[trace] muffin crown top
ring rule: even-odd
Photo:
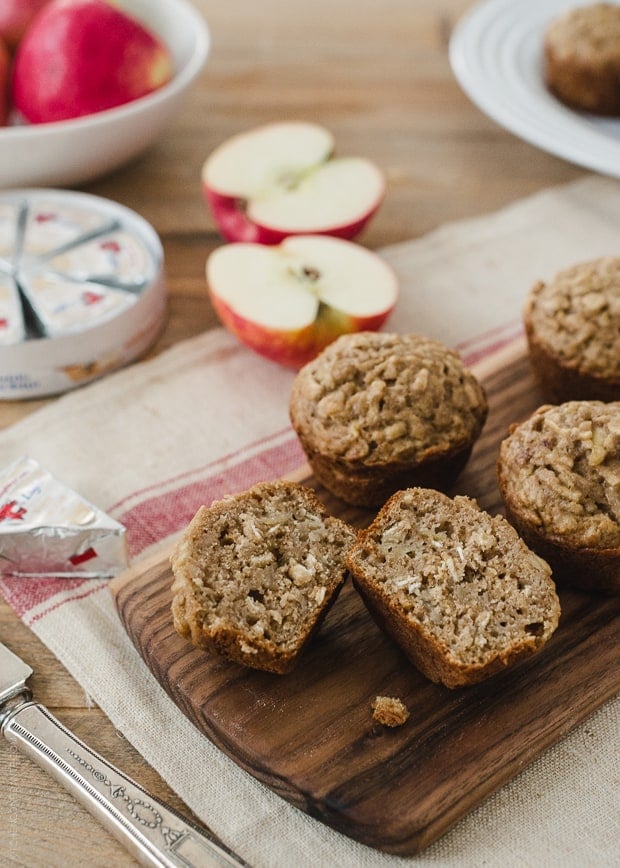
[[[549,283],[539,282],[533,287],[525,306],[525,320],[531,335],[563,363],[588,374],[620,380],[620,258],[607,257],[587,263],[583,263],[562,271]]]
[[[596,548],[614,548],[620,546],[620,402],[572,401],[557,406],[543,405],[525,422],[515,427],[500,448],[500,476],[505,495],[519,515],[547,535],[571,545]]]
[[[620,10],[617,5],[610,3],[596,3],[570,9],[553,21],[546,34],[546,45],[558,58],[575,58],[583,62],[589,61],[601,67],[608,63],[620,63],[620,51],[617,44],[620,39]]]
[[[295,380],[291,397],[291,419],[300,436],[317,451],[336,459],[367,464],[417,461],[473,441],[479,434],[488,412],[484,391],[472,373],[464,367],[458,355],[437,341],[415,335],[402,336],[375,332],[362,332],[339,338],[299,372]]]

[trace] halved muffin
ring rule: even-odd
[[[250,490],[199,509],[171,557],[174,576],[172,610],[176,631],[194,644],[249,667],[280,673],[288,672],[295,666],[304,647],[321,622],[340,591],[345,577],[344,556],[357,537],[354,530],[342,521],[328,515],[312,491],[295,483],[275,482],[256,485]]]
[[[417,668],[431,680],[452,688],[473,684],[499,672],[542,648],[558,625],[560,607],[549,565],[527,547],[503,516],[492,516],[480,509],[474,500],[460,495],[453,499],[435,490],[414,488],[397,493],[391,497],[345,558],[355,584],[378,623],[388,632]]]

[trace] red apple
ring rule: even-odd
[[[9,51],[0,37],[0,126],[5,125],[8,119],[10,107],[9,93],[10,93],[10,73],[11,68]]]
[[[44,123],[87,115],[124,104],[147,94],[166,83],[172,75],[172,62],[170,52],[164,44],[140,22],[104,0],[51,0],[33,21],[18,47],[14,63],[13,82],[13,102],[16,109],[31,123]]]
[[[267,246],[256,243],[231,243],[216,249],[208,258],[206,274],[211,300],[223,324],[241,340],[261,355],[290,367],[299,368],[340,335],[361,330],[376,330],[381,326],[395,305],[398,291],[396,276],[390,267],[376,254],[353,242],[325,236],[291,236],[277,246]]]
[[[15,48],[19,42],[37,13],[50,0],[0,0],[0,36],[11,50]]]
[[[276,244],[292,234],[324,234],[350,239],[359,233],[380,205],[385,192],[385,180],[382,172],[368,159],[350,157],[332,158],[334,143],[332,135],[322,127],[311,123],[296,121],[269,124],[235,136],[217,148],[205,162],[202,172],[203,192],[222,235],[226,240]]]

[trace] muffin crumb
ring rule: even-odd
[[[403,702],[398,698],[379,695],[372,701],[373,720],[382,725],[393,728],[403,725],[408,719],[410,715],[409,711]]]

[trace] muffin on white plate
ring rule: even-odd
[[[555,96],[571,108],[600,115],[615,116],[620,114],[620,7],[611,3],[595,3],[569,9],[551,23],[547,29],[544,40],[544,74],[546,85]]]

